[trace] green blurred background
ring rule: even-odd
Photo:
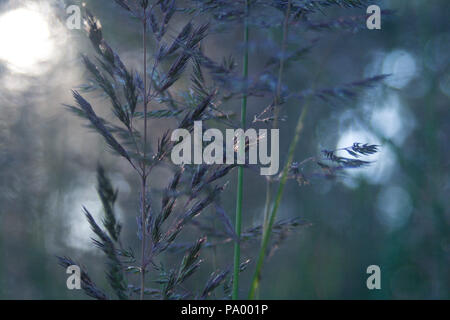
[[[383,73],[393,74],[383,85],[366,91],[353,101],[331,105],[319,101],[314,103],[308,115],[296,155],[297,162],[316,154],[323,148],[333,149],[357,142],[377,143],[382,146],[371,167],[355,171],[333,180],[315,179],[305,187],[289,181],[279,214],[280,218],[300,217],[312,224],[291,234],[268,261],[264,268],[260,297],[270,299],[448,299],[450,295],[450,199],[449,139],[450,135],[450,2],[446,0],[386,0],[377,3],[384,9],[394,10],[393,16],[383,16],[382,31],[361,30],[357,33],[330,30],[309,34],[309,38],[320,37],[318,45],[308,57],[288,69],[284,79],[291,90],[309,89],[320,70],[317,87],[327,87]],[[106,287],[102,269],[103,257],[89,243],[90,232],[81,210],[83,204],[93,212],[99,211],[100,205],[95,193],[95,169],[99,160],[106,166],[119,192],[119,207],[125,234],[130,240],[135,238],[136,201],[138,194],[136,177],[122,161],[109,154],[102,140],[88,130],[62,107],[61,103],[71,103],[70,89],[78,86],[87,78],[77,54],[92,51],[82,32],[68,32],[47,5],[50,1],[0,1],[0,206],[0,299],[81,299],[84,294],[65,289],[66,273],[57,264],[55,255],[71,255],[85,264],[99,284]],[[41,13],[48,25],[52,52],[42,53],[46,60],[13,68],[6,39],[9,32],[3,18],[9,11],[30,6]],[[110,0],[86,0],[87,7],[101,20],[107,39],[129,65],[139,66],[139,34],[134,23]],[[261,224],[265,190],[264,179],[250,170],[245,177],[244,228]],[[235,54],[240,69],[241,31],[237,28],[213,33],[204,43],[205,52],[217,61],[231,53]],[[251,28],[250,75],[256,74],[270,54],[269,43],[280,43],[280,31]],[[281,111],[286,120],[281,123],[281,164],[285,159],[301,105],[292,100]],[[381,290],[368,290],[366,268],[374,264],[381,267]],[[222,199],[225,208],[232,217],[235,200],[235,171]],[[266,100],[254,98],[249,101],[249,121],[268,104]],[[200,278],[207,276],[214,268],[210,252],[206,249]],[[217,266],[231,262],[232,248],[226,245],[217,256]],[[364,14],[365,9],[347,10],[327,10],[325,20],[343,14]],[[152,178],[157,187],[163,188],[168,173],[160,169]],[[242,296],[246,294],[253,268],[253,264],[242,276]],[[243,259],[256,257],[257,246],[244,247]],[[153,122],[152,131],[156,138],[164,128],[164,124]],[[292,41],[303,42],[303,35],[295,33],[290,36]],[[225,106],[236,112],[240,104],[236,101]],[[25,43],[22,49],[32,51],[37,49]],[[96,106],[101,109],[103,100],[98,99]],[[180,27],[186,18],[180,17]]]

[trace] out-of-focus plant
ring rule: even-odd
[[[365,0],[287,0],[281,1],[253,0],[226,1],[192,0],[193,6],[179,7],[177,1],[115,0],[120,7],[141,23],[143,59],[140,72],[127,68],[120,57],[104,39],[100,21],[88,11],[85,12],[85,28],[97,55],[96,61],[83,55],[83,61],[93,80],[84,89],[101,91],[110,102],[116,121],[109,121],[99,116],[89,101],[79,91],[73,91],[76,106],[67,106],[70,110],[88,122],[88,126],[102,136],[111,150],[125,160],[138,175],[140,188],[138,224],[139,256],[120,241],[121,226],[114,211],[117,193],[102,167],[98,168],[98,193],[103,205],[104,217],[101,226],[93,217],[88,208],[84,208],[85,215],[96,237],[94,244],[104,252],[108,260],[106,271],[108,281],[117,299],[144,297],[171,299],[194,298],[205,299],[222,284],[224,290],[223,297],[236,299],[240,296],[239,275],[249,264],[249,260],[241,262],[241,244],[257,239],[261,241],[254,274],[248,298],[256,297],[266,253],[270,248],[270,240],[275,240],[273,247],[277,247],[292,229],[306,224],[298,218],[277,221],[276,217],[287,180],[294,179],[301,185],[308,184],[311,176],[334,177],[338,171],[366,166],[369,162],[359,158],[377,152],[379,146],[357,142],[343,150],[324,150],[321,155],[294,163],[295,152],[309,106],[318,100],[326,102],[347,101],[355,96],[359,90],[372,86],[385,77],[380,76],[319,90],[314,82],[310,89],[302,91],[287,88],[283,81],[283,75],[288,65],[297,63],[315,47],[316,39],[293,43],[289,37],[292,28],[300,34],[306,34],[312,30],[349,29],[356,30],[365,22],[363,18],[353,19],[348,23],[312,20],[327,7],[362,8]],[[263,226],[246,229],[241,233],[242,205],[244,199],[244,171],[250,166],[229,164],[210,166],[205,164],[176,166],[167,157],[176,143],[171,141],[169,131],[159,137],[156,150],[150,149],[149,119],[178,120],[177,128],[193,130],[194,121],[214,122],[226,127],[246,129],[247,101],[255,96],[268,98],[272,102],[256,114],[253,123],[263,123],[279,129],[286,102],[296,99],[302,108],[282,172],[278,176],[268,179]],[[205,55],[202,49],[202,41],[207,35],[212,24],[215,28],[241,26],[244,32],[243,74],[236,70],[232,56],[219,63]],[[200,292],[192,292],[183,283],[196,272],[201,263],[200,254],[203,247],[215,247],[234,242],[234,266],[232,276],[228,266],[214,272]],[[273,51],[264,68],[254,76],[249,76],[249,47],[252,40],[251,31],[254,26],[282,31],[282,42]],[[238,176],[235,228],[220,203],[220,196],[226,184],[218,182],[238,166]],[[150,176],[156,167],[165,165],[172,169],[173,177],[164,192],[159,207],[154,200]],[[199,17],[205,13],[214,23],[196,25],[192,22],[187,22],[175,36],[170,36],[175,16],[181,14]],[[96,286],[84,268],[82,272],[82,287],[88,295],[98,299],[107,299],[112,296]],[[217,218],[223,222],[223,232],[208,227],[197,217],[209,207],[213,208]],[[200,232],[197,242],[187,244],[176,241],[186,225],[194,225]],[[230,113],[224,110],[224,105],[234,99],[241,99],[241,124],[234,124]],[[167,268],[161,262],[161,256],[182,251],[184,255],[179,265]],[[185,92],[175,86],[177,80],[186,78],[188,66],[192,68],[189,91]],[[235,158],[248,147],[245,140],[235,141]],[[59,257],[60,264],[65,267],[76,263],[70,257]],[[306,172],[304,165],[315,163],[318,171]],[[265,20],[261,10],[268,10],[273,18]],[[159,288],[149,287],[150,279],[159,284]],[[349,157],[339,156],[336,151],[345,151]],[[276,184],[278,188],[274,200],[272,194]],[[137,274],[139,278],[138,285],[132,284]],[[153,45],[151,54],[148,49],[150,40]]]
[[[255,115],[253,123],[271,124],[273,128],[279,128],[279,122],[285,120],[280,115],[281,108],[290,100],[297,99],[302,107],[288,152],[288,157],[281,173],[277,178],[267,178],[267,184],[261,245],[248,298],[255,298],[259,284],[262,268],[286,182],[290,178],[294,178],[302,185],[308,183],[308,174],[303,171],[303,165],[315,161],[321,169],[321,173],[314,172],[309,175],[333,177],[338,170],[365,166],[369,162],[358,159],[361,155],[368,155],[376,152],[378,146],[356,143],[345,150],[354,158],[336,157],[333,150],[324,152],[325,158],[335,164],[330,166],[321,162],[317,157],[311,157],[299,163],[294,161],[295,151],[302,131],[309,106],[317,99],[327,102],[350,99],[356,96],[357,91],[374,85],[384,79],[382,75],[326,89],[317,89],[317,84],[313,83],[310,89],[300,92],[289,89],[283,82],[283,75],[287,65],[298,63],[314,49],[317,39],[311,40],[306,36],[310,31],[343,30],[357,31],[365,25],[367,0],[287,0],[221,1],[193,0],[197,5],[197,12],[207,12],[216,20],[217,29],[228,29],[233,26],[239,27],[240,23],[244,20],[244,73],[242,89],[233,93],[243,97],[242,119],[241,124],[245,126],[245,116],[247,99],[252,97],[266,97],[272,100],[271,104]],[[251,37],[252,27],[269,31],[274,29],[281,31],[281,43],[273,51],[264,68],[249,79],[247,75],[248,65],[248,45],[253,41],[253,46],[267,47]],[[317,13],[321,13],[334,6],[345,8],[355,8],[365,10],[359,16],[317,19]],[[243,174],[240,170],[238,177],[238,194],[236,210],[236,231],[239,235],[241,224]],[[239,243],[235,247],[235,265],[233,298],[238,298],[239,258],[240,254]],[[291,28],[297,33],[296,44],[288,40]],[[272,198],[274,183],[278,183],[278,189],[273,200]]]

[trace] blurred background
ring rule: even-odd
[[[450,135],[450,2],[446,0],[386,0],[373,1],[394,14],[382,18],[382,30],[328,30],[309,34],[307,39],[321,38],[312,53],[301,62],[290,66],[284,80],[291,90],[307,90],[315,80],[319,88],[354,81],[379,74],[391,74],[382,85],[363,92],[357,99],[333,106],[319,101],[314,103],[307,117],[295,158],[299,161],[318,154],[320,150],[350,146],[355,142],[380,144],[380,152],[369,159],[375,162],[369,167],[352,171],[332,180],[316,179],[304,187],[289,181],[278,218],[300,217],[312,225],[291,233],[264,267],[260,297],[270,299],[450,299],[450,161],[449,139]],[[83,204],[93,213],[100,214],[101,204],[96,195],[96,166],[99,161],[105,166],[119,192],[118,208],[126,237],[135,242],[138,189],[136,176],[123,161],[110,154],[102,139],[82,126],[82,122],[66,111],[62,103],[72,103],[70,89],[79,87],[87,78],[79,53],[94,54],[83,31],[65,29],[63,1],[2,0],[0,8],[0,299],[79,299],[84,297],[81,292],[67,290],[65,270],[58,266],[55,255],[69,255],[83,262],[99,285],[106,287],[102,269],[103,256],[90,243],[91,232],[81,211]],[[139,67],[140,50],[138,25],[110,0],[84,0],[85,4],[101,21],[106,39],[128,65]],[[217,61],[232,53],[236,55],[237,68],[241,68],[242,33],[239,28],[226,30],[215,28],[204,44],[205,53]],[[262,224],[265,189],[264,178],[250,171],[245,176],[244,229]],[[256,28],[251,28],[250,74],[254,76],[267,59],[271,44],[280,43],[281,31]],[[291,100],[283,107],[280,144],[281,165],[285,161],[287,151],[301,107],[300,103]],[[200,273],[208,276],[215,266],[231,262],[232,250],[231,245],[223,247],[214,263],[207,248]],[[234,216],[236,172],[233,172],[222,200],[228,215]],[[367,290],[367,266],[375,264],[381,267],[381,290]],[[267,101],[255,98],[249,101],[248,122],[267,105]],[[365,14],[365,9],[343,10],[330,8],[326,13],[328,18],[352,14]],[[245,297],[253,270],[252,264],[242,275],[242,293]],[[160,169],[151,177],[161,189],[166,183],[167,173]],[[243,259],[254,258],[257,246],[244,247]],[[153,121],[152,132],[158,137],[166,125]],[[92,99],[97,109],[107,108],[104,100],[94,95]],[[225,107],[238,112],[239,101],[231,101]],[[303,41],[302,34],[292,33],[290,41]],[[180,28],[187,19],[180,16]]]

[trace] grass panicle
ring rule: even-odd
[[[315,49],[320,40],[313,32],[358,31],[365,19],[359,18],[328,16],[328,10],[334,8],[362,10],[368,2],[361,0],[259,0],[219,1],[199,0],[181,1],[115,0],[115,5],[131,20],[141,22],[136,34],[142,39],[138,49],[142,54],[140,65],[130,68],[108,42],[100,20],[83,7],[84,30],[95,52],[94,56],[82,55],[81,61],[88,72],[87,82],[72,92],[75,104],[65,106],[101,137],[112,152],[125,160],[135,177],[134,196],[136,212],[125,212],[119,218],[117,214],[118,191],[102,165],[97,168],[97,192],[102,205],[102,218],[97,221],[87,207],[82,209],[95,237],[92,244],[104,253],[106,263],[104,271],[111,293],[97,287],[83,266],[81,277],[82,288],[87,295],[96,299],[205,299],[212,298],[239,299],[247,289],[240,286],[240,274],[250,267],[255,267],[248,297],[252,299],[258,297],[264,264],[288,238],[291,233],[310,224],[299,217],[276,219],[287,182],[294,179],[302,187],[311,184],[314,177],[336,178],[343,170],[364,167],[373,163],[366,159],[380,150],[380,146],[364,141],[342,149],[323,151],[302,161],[296,161],[300,155],[296,152],[311,107],[352,101],[363,91],[384,81],[386,74],[342,84],[326,85],[321,89],[317,83],[304,83],[305,88],[290,88],[285,80],[290,69],[303,63]],[[219,164],[215,165],[195,164],[174,165],[170,160],[171,149],[177,144],[170,139],[172,129],[193,130],[195,121],[203,121],[204,130],[211,127],[247,129],[247,116],[254,118],[252,125],[282,129],[288,114],[299,109],[300,113],[283,163],[281,172],[267,181],[265,208],[260,215],[265,219],[261,225],[248,227],[244,225],[245,207],[244,172],[259,169],[254,165]],[[233,55],[208,57],[205,38],[230,29],[242,30],[244,36],[239,52],[242,56],[241,68]],[[216,248],[234,246],[233,264],[222,266],[214,264],[214,268],[198,291],[192,290],[190,284],[200,270],[206,269],[207,251],[215,257]],[[230,218],[228,208],[222,198],[227,192],[228,181],[235,167],[237,172],[235,219]],[[266,59],[259,70],[249,69],[254,48],[263,48]],[[249,150],[249,141],[234,139],[234,159]],[[257,37],[260,30],[280,32],[282,40],[261,39]],[[155,169],[169,170],[166,183],[155,179]],[[255,98],[264,99],[263,109],[246,108]],[[59,264],[65,268],[78,263],[67,257],[58,257]],[[127,235],[137,233],[137,245],[125,245]],[[152,124],[155,120],[168,123],[164,131],[159,132]],[[239,120],[231,107],[238,100],[241,106]],[[102,102],[90,103],[92,92],[103,98]],[[134,232],[127,232],[134,218],[137,223]],[[294,33],[299,34],[301,41],[291,41]]]

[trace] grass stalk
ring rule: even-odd
[[[239,165],[238,172],[237,194],[236,207],[235,231],[239,241],[240,239],[241,232],[242,214],[243,188],[244,172],[244,167]],[[245,84],[248,78],[248,67],[249,45],[249,24],[248,20],[249,8],[249,0],[246,0],[245,9],[246,15],[244,29],[244,45],[243,68],[243,75]],[[234,263],[233,278],[232,299],[237,301],[239,292],[240,255],[240,242],[236,240],[234,247]],[[242,98],[241,113],[241,126],[245,131],[246,122],[247,92],[245,92]],[[242,136],[239,141],[238,153],[245,153],[245,138]]]
[[[274,100],[274,119],[272,127],[274,129],[278,128],[279,106],[281,102],[281,98],[282,78],[284,70],[285,55],[286,51],[288,33],[289,29],[289,21],[291,5],[291,0],[288,0],[287,8],[284,20],[283,27],[283,31],[281,47],[281,53],[276,90]],[[269,176],[266,181],[266,190],[264,210],[263,233],[267,228],[268,224],[270,215],[270,207],[272,200],[273,179]],[[259,291],[255,291],[255,295],[258,295]],[[263,237],[260,244],[263,245]]]
[[[278,128],[279,106],[281,102],[281,98],[282,78],[284,70],[285,56],[286,52],[287,40],[289,28],[289,20],[291,8],[291,0],[288,0],[287,8],[284,20],[283,27],[283,31],[281,47],[281,53],[276,90],[274,100],[274,116],[273,127],[274,129]],[[266,197],[264,209],[264,215],[263,230],[266,230],[269,219],[270,213],[270,208],[272,193],[273,180],[269,176],[266,182]]]
[[[259,253],[255,271],[252,281],[249,295],[249,299],[254,299],[256,292],[259,287],[260,278],[265,256],[273,227],[279,206],[281,202],[288,175],[289,169],[293,161],[295,150],[304,126],[304,121],[310,104],[306,104],[303,108],[297,123],[294,137],[289,147],[288,158],[287,162],[283,170],[281,179],[268,223],[267,228],[264,230],[261,247]]]
[[[147,85],[147,45],[146,41],[147,33],[147,13],[145,8],[144,11],[143,33],[144,61],[144,76],[143,74],[144,82],[144,117],[143,158],[142,164],[141,187],[141,226],[142,230],[141,243],[141,261],[140,294],[140,299],[143,300],[144,298],[145,286],[145,279],[146,259],[145,254],[146,250],[146,229],[145,225],[146,221],[146,206],[147,208],[146,199],[146,180],[147,176],[146,169],[147,140],[147,110],[148,106]]]
[[[264,226],[262,239],[255,270],[252,280],[249,295],[250,300],[254,299],[258,291],[262,269],[273,226],[275,221],[278,209],[281,202],[290,167],[291,167],[293,161],[295,150],[304,126],[304,120],[308,111],[311,101],[310,97],[306,102],[298,119],[293,139],[291,142],[288,153],[288,158],[282,173],[282,175],[270,216],[268,219],[267,226],[265,224]],[[316,75],[313,82],[313,90],[316,86],[316,84],[323,70],[323,66],[321,66]],[[325,62],[332,51],[333,45],[330,48],[325,56]]]

